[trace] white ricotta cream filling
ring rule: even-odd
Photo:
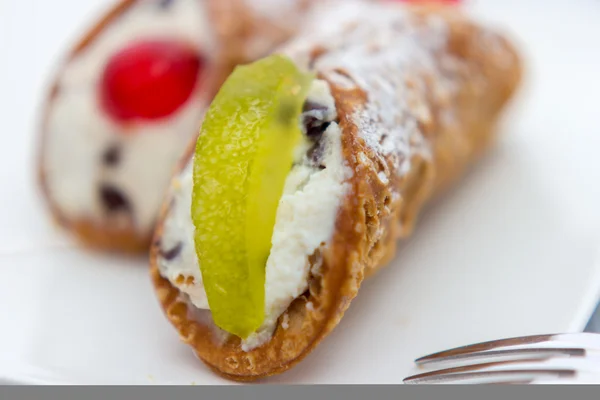
[[[242,348],[247,351],[266,342],[271,336],[278,319],[294,299],[308,289],[309,267],[308,259],[322,243],[328,243],[334,232],[337,214],[343,198],[348,189],[347,180],[351,173],[343,161],[340,128],[335,122],[331,122],[319,140],[322,151],[317,165],[306,158],[307,143],[299,147],[297,162],[286,179],[284,193],[279,203],[272,239],[272,247],[266,266],[265,297],[265,319],[260,329],[243,341]],[[164,252],[181,245],[181,250],[175,258],[159,257],[160,273],[182,292],[188,295],[190,303],[201,309],[209,309],[194,245],[194,229],[191,217],[192,182],[193,161],[190,161],[178,178],[174,180],[172,190],[173,198],[172,209],[165,221],[161,247]],[[305,114],[316,115],[331,120],[335,119],[335,105],[326,81],[315,81],[307,100],[326,106],[328,110],[310,111]]]
[[[197,47],[203,55],[212,52],[213,41],[202,3],[197,0],[174,0],[163,8],[157,0],[138,2],[104,29],[84,50],[66,64],[58,80],[59,93],[52,101],[45,130],[46,138],[43,160],[49,194],[53,202],[69,220],[88,219],[101,222],[105,217],[105,210],[98,193],[100,184],[107,184],[119,189],[131,203],[131,211],[136,230],[146,235],[152,227],[175,165],[189,142],[196,134],[202,114],[201,93],[197,93],[176,113],[162,120],[123,125],[115,123],[106,116],[99,106],[98,85],[105,65],[112,55],[130,43],[145,38],[165,38],[185,41]],[[119,165],[105,166],[102,162],[103,153],[111,146],[119,147]]]

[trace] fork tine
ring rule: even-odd
[[[478,343],[427,355],[416,360],[418,367],[450,361],[455,363],[454,367],[418,374],[405,378],[404,382],[409,384],[420,383],[534,383],[552,381],[563,382],[567,379],[600,382],[600,335],[588,333],[568,333],[560,334],[524,336]]]
[[[538,343],[550,341],[556,335],[552,334],[548,335],[538,335],[517,337],[483,342],[455,348],[427,355],[414,360],[417,365],[423,365],[435,362],[440,362],[460,358],[464,358],[469,355],[486,351],[502,347],[514,346]]]
[[[521,366],[528,362],[540,362],[539,358],[522,360],[485,363],[444,369],[418,374],[404,378],[403,383],[410,384],[448,383],[473,379],[486,379],[488,383],[528,383],[540,378],[560,378],[573,377],[577,374],[576,370],[569,368],[547,368],[525,369],[521,368],[507,369],[493,369],[496,367],[501,367],[513,364],[516,366]]]
[[[412,381],[421,381],[426,378],[435,377],[441,375],[448,375],[469,372],[473,372],[484,369],[494,367],[514,364],[518,364],[530,362],[540,361],[540,359],[534,358],[529,359],[515,360],[506,361],[489,362],[459,366],[448,368],[431,371],[413,375],[405,378],[402,382],[408,383],[412,383]]]
[[[585,349],[581,348],[559,348],[537,347],[530,348],[514,348],[494,350],[480,351],[458,354],[433,359],[418,363],[419,366],[443,363],[448,362],[458,362],[468,360],[469,362],[477,360],[481,362],[483,359],[496,362],[529,359],[542,360],[551,357],[584,357],[587,353]]]

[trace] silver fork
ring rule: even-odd
[[[600,334],[588,333],[566,333],[518,337],[479,343],[438,352],[419,358],[415,362],[420,368],[433,367],[437,369],[404,378],[404,383],[410,384],[491,383],[533,384],[542,383],[591,383],[600,384]]]

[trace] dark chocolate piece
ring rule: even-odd
[[[330,122],[326,122],[324,123],[320,122],[319,124],[312,124],[314,125],[308,124],[306,126],[306,134],[309,138],[313,139],[317,139],[323,134],[330,124]]]
[[[99,195],[103,205],[107,211],[112,212],[125,211],[127,212],[131,211],[131,205],[128,199],[121,190],[109,184],[101,184],[99,191]]]
[[[168,250],[166,250],[160,249],[159,253],[162,258],[167,261],[170,261],[176,258],[180,253],[183,245],[182,242],[178,242],[175,246]]]
[[[303,106],[302,122],[306,136],[313,140],[317,140],[330,124],[326,119],[328,107],[320,103],[310,101],[306,101]]]
[[[115,144],[108,147],[102,156],[102,160],[105,165],[111,167],[118,165],[121,159],[121,148]]]
[[[321,170],[327,168],[322,164],[322,160],[324,151],[324,145],[322,141],[319,141],[313,145],[308,151],[306,155],[310,165],[316,166]]]

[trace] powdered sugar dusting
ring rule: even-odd
[[[428,98],[428,80],[435,78],[436,96],[450,97],[457,91],[450,74],[441,73],[440,54],[447,47],[448,27],[443,19],[434,15],[427,16],[425,22],[416,20],[416,16],[401,6],[368,4],[360,1],[349,1],[334,7],[323,7],[317,11],[306,33],[282,50],[293,58],[300,66],[317,71],[333,84],[346,89],[360,88],[367,94],[367,100],[363,107],[357,108],[351,118],[358,126],[360,135],[370,149],[392,163],[393,173],[402,176],[410,170],[410,159],[416,151],[423,157],[430,157],[430,146],[421,128],[432,120],[431,102]],[[317,48],[321,49],[317,57],[311,60],[310,54]],[[445,63],[460,63],[458,59],[445,57]]]

